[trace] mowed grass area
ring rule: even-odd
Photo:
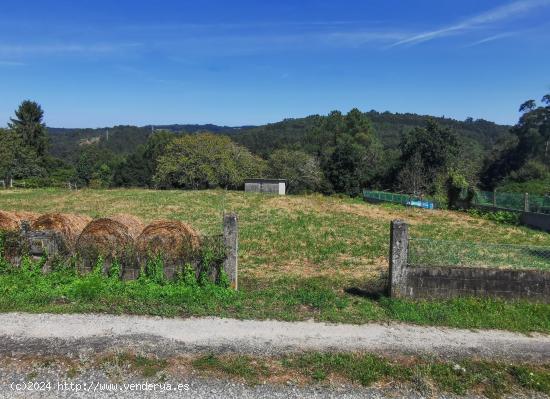
[[[519,227],[502,225],[463,213],[448,211],[432,211],[389,205],[371,205],[360,200],[317,195],[276,197],[219,190],[195,191],[163,191],[132,189],[70,191],[58,189],[0,190],[0,209],[45,212],[72,212],[98,217],[118,213],[128,213],[138,216],[146,222],[162,218],[182,220],[191,224],[205,234],[221,233],[222,211],[235,211],[239,214],[240,234],[240,291],[229,295],[200,294],[196,291],[178,291],[165,300],[161,294],[148,297],[134,295],[135,289],[105,290],[104,298],[91,300],[78,299],[33,301],[31,292],[16,299],[4,294],[0,300],[0,309],[4,311],[15,310],[66,312],[97,311],[117,313],[125,312],[171,316],[214,315],[249,318],[274,318],[286,320],[314,319],[335,322],[402,321],[423,324],[476,328],[498,328],[522,331],[550,331],[550,305],[480,299],[460,299],[445,301],[405,301],[386,298],[382,293],[388,269],[389,224],[392,219],[403,219],[410,223],[411,236],[441,240],[458,240],[504,244],[520,244],[550,247],[550,234]]]

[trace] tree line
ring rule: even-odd
[[[181,133],[163,129],[147,133],[142,141],[116,152],[104,145],[105,138],[84,139],[69,153],[56,157],[50,154],[50,136],[43,121],[44,113],[39,104],[29,100],[23,101],[5,129],[0,129],[0,178],[22,180],[28,187],[58,185],[74,182],[78,185],[98,188],[117,187],[135,187],[197,189],[220,187],[234,189],[241,188],[246,178],[267,177],[287,179],[289,193],[311,192],[336,193],[357,196],[366,187],[432,197],[452,205],[458,196],[476,189],[493,189],[497,187],[514,191],[527,191],[543,194],[550,192],[550,95],[545,95],[538,104],[531,99],[520,106],[521,116],[517,124],[505,132],[494,135],[495,125],[489,122],[468,120],[454,125],[442,124],[441,120],[426,118],[423,125],[391,134],[385,131],[383,137],[391,137],[391,141],[382,141],[377,130],[389,129],[381,122],[386,115],[354,109],[345,114],[336,110],[325,116],[313,116],[258,128],[224,134],[224,130],[216,132]],[[109,138],[119,146],[124,146],[125,136],[114,134]],[[464,134],[464,123],[475,127],[474,133]],[[408,114],[402,114],[402,124],[415,119]]]

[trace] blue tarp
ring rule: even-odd
[[[434,209],[434,204],[433,202],[418,200],[408,200],[406,204],[410,206],[421,207],[419,208],[430,209]]]

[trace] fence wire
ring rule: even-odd
[[[443,266],[453,266],[499,268],[517,268],[550,270],[550,247],[527,246],[517,245],[481,243],[458,241],[445,241],[420,238],[410,238],[408,252],[408,264],[412,266],[434,267]]]
[[[473,200],[474,204],[479,205],[501,208],[505,210],[525,211],[526,205],[530,212],[550,214],[550,196],[545,196],[529,194],[526,202],[525,194],[520,193],[477,191]]]
[[[413,196],[405,194],[400,194],[388,192],[376,191],[364,190],[363,194],[364,198],[369,199],[386,202],[395,203],[407,206],[410,206],[428,209],[432,209],[437,208],[436,202],[432,200],[417,196]]]

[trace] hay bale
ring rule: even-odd
[[[84,229],[93,219],[87,216],[70,214],[50,213],[41,216],[32,223],[31,224],[31,229],[37,231],[51,230],[58,233],[66,246],[70,249],[73,249],[79,236]]]
[[[0,210],[0,231],[15,231],[19,230],[20,226],[19,220],[15,214],[15,213],[11,212],[3,211]]]
[[[132,232],[136,226],[128,226],[123,223],[125,218],[119,217],[120,222],[112,218],[102,218],[94,220],[87,225],[78,238],[75,251],[85,258],[94,258],[100,255],[107,259],[119,257],[132,248],[135,241]],[[94,261],[92,259],[87,260]]]
[[[143,222],[138,218],[132,215],[128,214],[116,214],[107,218],[115,221],[120,223],[125,226],[128,230],[128,234],[135,240],[143,231],[145,226]]]
[[[150,254],[163,256],[166,259],[185,259],[193,256],[199,247],[201,242],[201,238],[198,232],[189,225],[180,221],[168,220],[161,220],[153,222],[146,227],[136,240],[136,248],[140,257],[146,257]]]
[[[0,211],[0,231],[18,231],[20,228],[23,221],[29,222],[29,224],[37,220],[40,214],[34,212],[18,211]]]
[[[23,211],[15,211],[12,213],[14,213],[16,217],[20,222],[25,221],[32,223],[36,221],[41,215],[41,214],[35,212]]]

